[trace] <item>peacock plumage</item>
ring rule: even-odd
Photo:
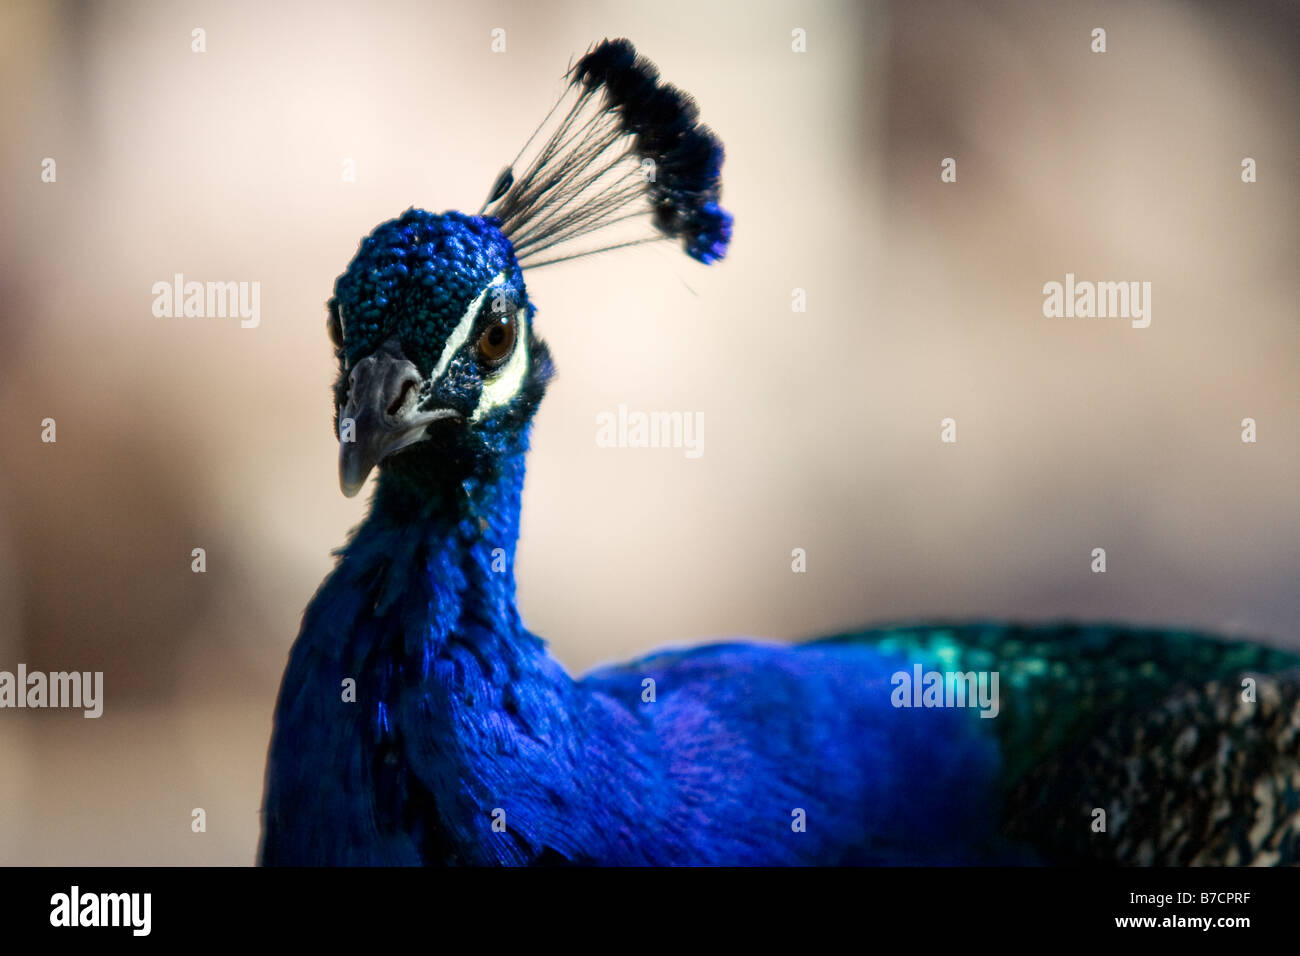
[[[268,761],[260,858],[264,864],[649,864],[1300,863],[1300,657],[1279,650],[1205,636],[1111,626],[907,625],[795,644],[732,643],[663,652],[573,679],[524,626],[515,603],[514,559],[530,423],[553,371],[524,283],[523,269],[660,238],[680,241],[688,254],[706,265],[725,256],[733,222],[719,204],[722,149],[686,95],[666,84],[626,40],[601,42],[569,71],[565,95],[527,147],[533,155],[502,172],[479,215],[409,211],[370,234],[335,287],[327,322],[340,367],[335,392],[341,487],[350,496],[380,467],[371,508],[307,609],[280,688]]]

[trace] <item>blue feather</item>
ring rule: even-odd
[[[788,646],[737,643],[668,652],[571,679],[522,624],[515,606],[513,571],[493,571],[493,548],[505,547],[512,568],[523,472],[521,455],[480,491],[476,512],[487,524],[467,523],[431,509],[415,518],[381,487],[372,512],[307,610],[284,680],[269,763],[263,860],[268,863],[524,863],[549,860],[610,864],[918,862],[962,862],[988,832],[992,795],[999,759],[996,745],[969,711],[904,711],[891,706],[889,676],[909,661],[866,644]],[[401,792],[384,794],[379,783],[384,760],[394,752],[408,774]],[[346,702],[340,688],[345,677],[356,679],[358,703]],[[382,717],[375,723],[358,719],[367,700]],[[654,700],[643,700],[646,679],[654,681]],[[504,811],[504,830],[494,830],[494,811]]]

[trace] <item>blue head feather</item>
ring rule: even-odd
[[[506,273],[506,288],[517,301],[527,301],[523,278],[512,244],[501,231],[497,219],[454,212],[436,214],[412,207],[398,218],[380,224],[364,240],[345,272],[337,278],[329,308],[338,313],[343,335],[343,357],[349,366],[373,351],[390,336],[397,334],[408,348],[408,356],[426,372],[432,369],[448,336],[472,299],[498,274]]]

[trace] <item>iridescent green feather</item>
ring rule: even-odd
[[[1239,682],[1244,675],[1280,673],[1300,666],[1300,655],[1253,643],[1229,641],[1189,631],[1173,631],[1091,624],[1011,625],[988,623],[898,625],[826,638],[824,642],[869,643],[933,670],[999,672],[1000,713],[991,723],[1003,747],[1005,789],[1012,790],[1025,773],[1062,748],[1085,741],[1119,722],[1150,711],[1181,688],[1202,688],[1211,683]]]

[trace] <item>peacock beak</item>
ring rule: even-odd
[[[447,408],[422,411],[418,408],[425,381],[414,364],[405,357],[397,339],[393,338],[383,344],[376,352],[357,363],[350,372],[347,402],[339,414],[339,484],[345,496],[352,497],[358,492],[375,466],[385,458],[423,439],[429,424],[440,419],[461,417],[457,411]]]

